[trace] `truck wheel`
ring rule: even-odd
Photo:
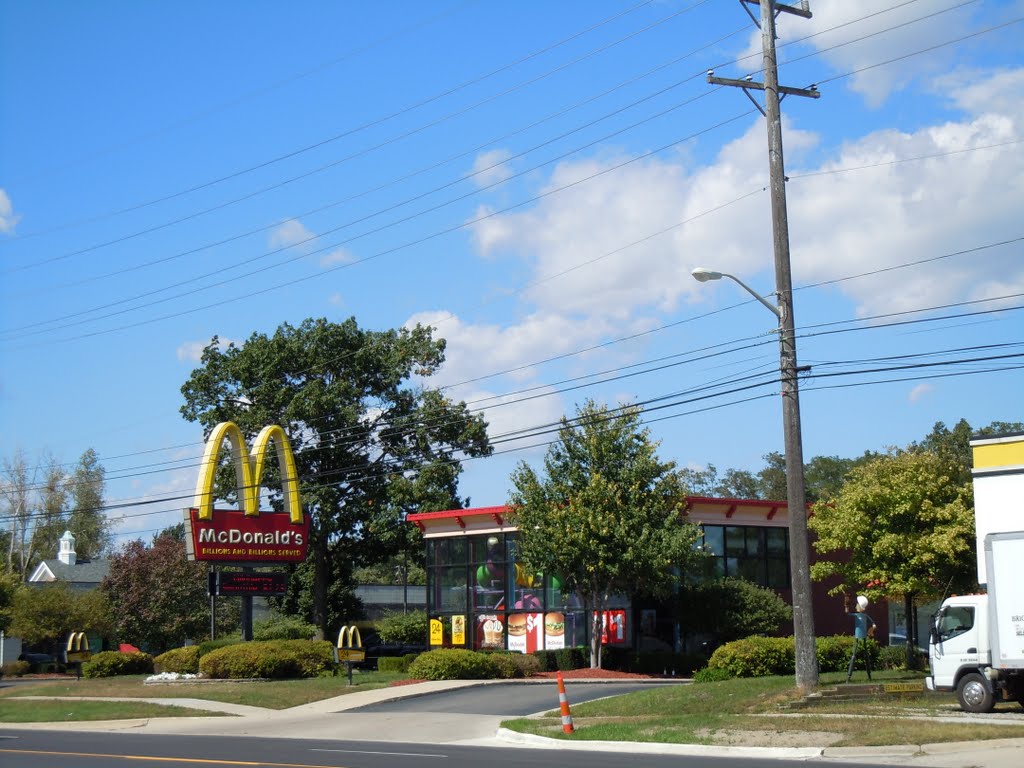
[[[964,676],[960,681],[956,692],[959,705],[965,711],[975,713],[987,713],[992,711],[994,707],[994,698],[983,677],[977,673],[971,673]]]

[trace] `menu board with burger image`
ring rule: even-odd
[[[508,643],[508,650],[524,653],[531,653],[541,648],[542,613],[513,613],[507,615]]]
[[[544,647],[547,649],[560,649],[565,648],[565,629],[566,627],[565,616],[562,612],[549,612],[544,615]]]

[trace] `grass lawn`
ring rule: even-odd
[[[345,675],[302,680],[259,681],[247,682],[182,682],[144,685],[147,675],[121,676],[109,678],[53,680],[41,681],[36,684],[22,684],[0,689],[0,705],[22,696],[70,697],[81,696],[144,698],[194,698],[275,709],[283,709],[354,692],[386,687],[393,681],[405,678],[401,673],[382,673],[374,671],[354,674],[352,687]],[[12,722],[5,717],[6,709],[0,710],[0,722]]]
[[[93,721],[162,717],[218,716],[222,713],[141,702],[66,701],[19,701],[14,697],[0,698],[0,722],[9,723]]]
[[[952,715],[956,707],[952,695],[926,693],[909,695],[881,695],[869,699],[793,709],[785,706],[796,699],[792,676],[734,680],[681,686],[659,687],[624,696],[570,706],[576,732],[564,735],[559,712],[552,711],[539,718],[526,718],[504,722],[504,728],[560,739],[630,741],[757,746],[863,746],[930,743],[1024,737],[1024,723],[985,725],[956,720],[939,722],[906,718]],[[875,681],[904,681],[921,678],[905,673],[876,673]],[[843,683],[845,673],[822,674],[822,687]],[[1004,712],[1020,712],[1019,704],[1001,705]]]

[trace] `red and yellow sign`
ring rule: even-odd
[[[231,421],[216,426],[207,441],[197,483],[193,507],[186,511],[186,525],[190,532],[186,538],[188,558],[192,560],[235,563],[303,562],[306,556],[309,539],[309,522],[302,511],[298,490],[298,479],[293,455],[286,435],[280,426],[267,426],[257,435],[250,455],[240,428]],[[230,443],[241,510],[213,510],[214,484],[220,451],[225,438]],[[275,446],[282,482],[285,513],[260,513],[259,500],[268,447],[271,440]]]

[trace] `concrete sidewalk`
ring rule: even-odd
[[[826,762],[854,762],[884,765],[910,765],[934,768],[1019,768],[1024,765],[1024,739],[879,747],[808,747],[786,748],[663,744],[626,742],[572,741],[520,734],[499,727],[508,716],[492,716],[421,712],[411,719],[407,713],[363,713],[350,711],[376,703],[475,686],[503,683],[510,681],[436,681],[357,692],[282,710],[274,710],[195,699],[133,699],[226,713],[235,717],[156,718],[118,721],[18,724],[16,728],[172,734],[326,739],[529,748],[536,749],[564,749],[689,756],[721,756],[792,759]],[[971,721],[978,722],[980,716],[971,716]]]

